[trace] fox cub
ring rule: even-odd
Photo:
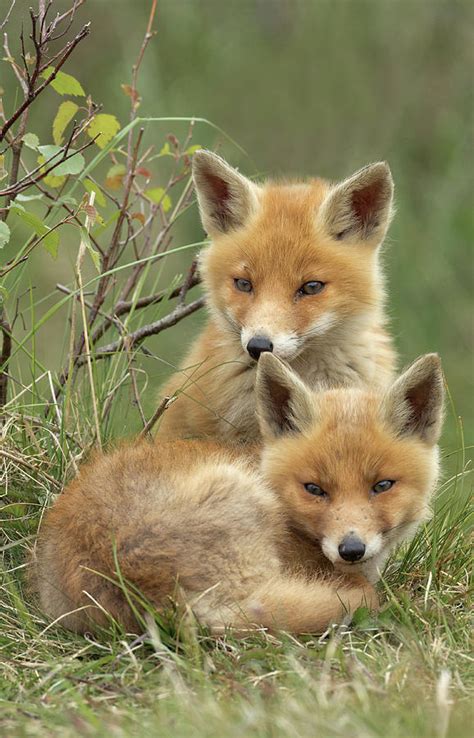
[[[295,632],[320,632],[364,603],[373,608],[378,602],[372,585],[393,546],[408,537],[427,516],[438,469],[437,446],[442,420],[443,382],[438,358],[432,354],[419,359],[384,393],[360,389],[309,390],[298,376],[268,352],[258,362],[256,387],[257,409],[263,439],[260,469],[254,468],[256,455],[243,447],[225,447],[209,441],[185,441],[127,446],[96,457],[63,492],[46,515],[39,536],[34,570],[43,610],[66,627],[80,632],[107,621],[106,612],[129,629],[138,625],[118,579],[118,573],[158,608],[166,608],[171,597],[183,598],[203,624],[218,632],[227,625],[241,630],[256,626]]]
[[[386,163],[377,163],[366,167],[336,186],[319,178],[305,183],[279,183],[254,184],[213,153],[201,150],[194,155],[193,174],[203,226],[211,238],[211,245],[201,253],[200,266],[211,318],[162,394],[178,397],[163,418],[158,437],[214,437],[226,441],[252,441],[258,437],[254,390],[256,363],[263,352],[270,352],[287,362],[310,387],[321,381],[330,386],[385,386],[391,381],[396,357],[384,326],[384,284],[378,253],[392,216],[393,179]]]

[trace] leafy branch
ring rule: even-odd
[[[14,355],[26,349],[26,339],[15,339],[15,323],[22,310],[16,305],[14,320],[7,320],[6,309],[12,286],[22,283],[22,270],[26,270],[32,253],[44,248],[46,259],[58,256],[64,227],[78,233],[78,251],[71,283],[56,286],[67,298],[59,304],[70,308],[68,327],[68,354],[57,375],[44,366],[52,396],[44,402],[49,420],[69,426],[74,407],[71,401],[80,377],[87,382],[92,400],[95,440],[100,444],[101,424],[109,411],[120,381],[104,396],[96,385],[95,366],[98,360],[108,359],[114,377],[114,357],[126,356],[126,374],[146,435],[168,404],[162,404],[147,421],[140,396],[140,377],[144,373],[136,367],[137,349],[146,352],[143,341],[177,324],[203,307],[204,298],[187,301],[188,294],[200,281],[193,261],[182,283],[161,287],[149,266],[169,254],[176,223],[194,199],[190,167],[193,152],[201,146],[193,144],[195,121],[190,120],[182,138],[171,132],[159,143],[146,141],[148,121],[138,117],[141,102],[140,73],[147,48],[152,38],[158,0],[151,0],[145,32],[127,84],[122,84],[122,91],[130,100],[129,122],[123,129],[114,114],[103,111],[84,90],[80,81],[65,70],[79,44],[90,34],[89,22],[74,30],[77,12],[85,0],[72,0],[69,8],[52,16],[53,0],[38,0],[37,10],[29,12],[29,37],[20,30],[16,51],[12,48],[8,32],[4,36],[5,63],[9,66],[18,90],[10,97],[17,104],[7,113],[8,104],[0,99],[0,180],[8,178],[0,189],[0,249],[6,246],[6,258],[0,266],[1,287],[0,328],[2,351],[0,358],[0,412],[7,402],[8,381],[22,385],[12,370]],[[43,142],[29,129],[31,105],[40,106],[45,88],[53,89],[62,99],[51,123],[52,142]],[[159,318],[144,320],[146,309],[161,305]],[[83,270],[93,265],[97,273],[95,280],[83,280]],[[13,2],[2,25],[7,27],[12,17]],[[26,229],[28,236],[23,245],[16,243]],[[33,326],[30,335],[35,335],[39,327]]]

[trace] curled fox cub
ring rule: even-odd
[[[157,608],[164,609],[177,591],[201,622],[216,632],[229,625],[241,631],[254,626],[298,632],[319,632],[365,603],[371,608],[378,606],[373,584],[392,547],[408,537],[427,516],[438,469],[437,445],[442,419],[443,385],[439,359],[433,355],[423,356],[384,392],[362,389],[311,390],[280,361],[267,352],[258,363],[256,387],[257,409],[263,440],[258,465],[256,449],[221,446],[209,441],[183,441],[125,446],[91,460],[57,500],[45,517],[39,536],[34,569],[42,607],[50,617],[79,632],[107,622],[107,613],[130,629],[138,625],[118,579],[118,570],[134,591],[138,590]]]
[[[182,367],[164,389],[164,396],[178,396],[163,418],[158,437],[214,437],[228,441],[252,441],[258,437],[254,391],[256,363],[263,352],[271,352],[288,363],[310,387],[321,381],[330,386],[385,386],[392,378],[395,360],[391,341],[384,329],[384,286],[379,261],[379,250],[392,216],[393,183],[389,168],[383,161],[366,167],[336,186],[319,178],[305,183],[274,183],[254,184],[212,153],[201,150],[194,155],[193,173],[203,226],[212,242],[201,254],[200,267],[211,318],[183,362]]]

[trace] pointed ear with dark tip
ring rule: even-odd
[[[202,224],[205,231],[211,236],[237,229],[243,225],[257,206],[257,186],[230,166],[220,156],[205,150],[199,150],[194,154],[192,170],[194,183],[197,195]]]
[[[428,444],[433,445],[437,443],[441,433],[443,417],[444,391],[444,383],[440,359],[437,354],[427,354],[416,360],[395,382],[387,393],[383,403],[383,414],[385,419],[400,436],[416,435]]]
[[[332,188],[321,206],[319,216],[326,231],[336,240],[344,242],[367,242],[377,246],[382,242],[390,223],[393,211],[393,182],[389,166],[384,162],[378,162],[365,167],[346,180],[336,185]]]
[[[311,392],[292,370],[270,353],[266,352],[261,354],[258,362],[256,384],[257,411],[261,432],[264,437],[276,437],[290,433],[299,433],[310,427],[315,417]]]

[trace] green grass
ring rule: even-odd
[[[177,615],[164,619],[149,608],[146,635],[125,633],[112,626],[98,636],[85,638],[70,634],[45,620],[29,592],[25,575],[36,528],[53,492],[51,479],[62,479],[83,452],[85,439],[91,437],[87,424],[65,438],[58,455],[59,433],[53,422],[37,424],[13,411],[7,419],[2,470],[5,492],[2,498],[0,621],[0,724],[7,736],[158,736],[206,738],[305,736],[370,738],[385,737],[467,738],[471,732],[474,677],[470,647],[472,624],[470,592],[471,513],[468,470],[464,468],[464,449],[444,461],[447,468],[458,469],[441,484],[436,500],[436,514],[411,543],[390,560],[380,590],[383,606],[376,620],[360,609],[351,628],[334,628],[322,637],[256,634],[238,642],[230,633],[224,638],[212,639],[198,625]]]

